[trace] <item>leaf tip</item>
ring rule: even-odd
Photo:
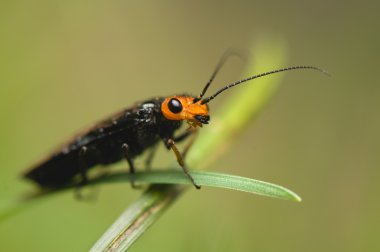
[[[298,195],[294,193],[293,195],[293,199],[297,202],[302,202],[302,198]]]

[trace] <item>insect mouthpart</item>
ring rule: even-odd
[[[210,119],[210,116],[206,115],[197,115],[193,117],[198,121],[203,124],[208,124]]]

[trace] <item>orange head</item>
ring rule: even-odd
[[[207,104],[202,104],[200,100],[194,103],[194,97],[190,96],[172,96],[165,99],[161,105],[161,111],[165,118],[171,120],[186,120],[190,125],[194,127],[198,126],[202,127],[202,124],[207,124],[210,118]]]

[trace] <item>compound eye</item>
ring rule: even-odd
[[[179,113],[181,112],[183,107],[182,106],[181,102],[177,99],[176,98],[172,98],[168,103],[168,107],[171,112],[177,114],[175,113]]]

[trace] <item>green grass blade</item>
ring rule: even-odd
[[[300,197],[292,191],[281,186],[270,183],[244,177],[220,173],[205,171],[192,171],[191,174],[198,184],[202,186],[216,187],[236,190],[270,197],[288,200],[301,201]],[[191,183],[181,170],[170,170],[156,171],[142,172],[135,174],[135,182],[151,184],[176,184],[191,185]],[[93,181],[92,184],[103,183],[128,182],[132,179],[129,173],[115,173]]]
[[[297,201],[301,201],[300,197],[292,191],[281,186],[266,182],[238,176],[213,172],[199,171],[192,171],[191,174],[200,186],[216,187],[241,191],[281,199]],[[190,181],[181,170],[177,169],[178,170],[169,170],[142,172],[136,173],[134,177],[135,182],[141,184],[176,184],[191,185]],[[31,195],[23,200],[11,202],[7,205],[4,204],[0,206],[0,221],[7,219],[8,217],[21,211],[26,210],[28,206],[35,205],[38,200],[42,200],[51,196],[57,193],[63,192],[72,189],[72,185],[53,191],[44,191]],[[123,173],[116,173],[94,179],[89,182],[88,186],[109,183],[124,183],[132,181],[129,173],[121,172]]]

